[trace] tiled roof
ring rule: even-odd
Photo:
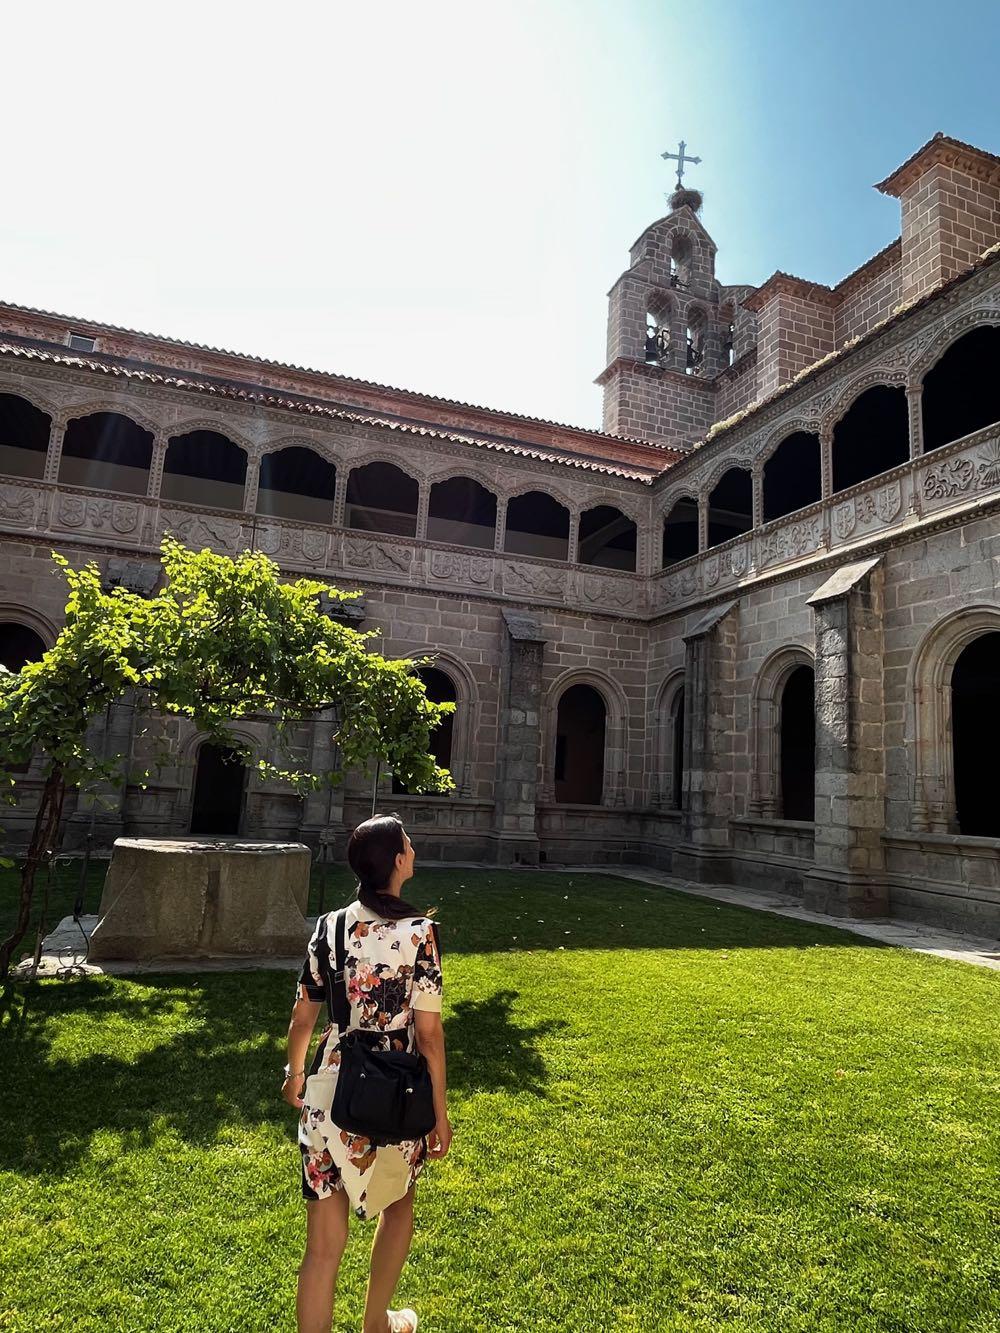
[[[126,366],[111,357],[80,356],[29,345],[9,338],[0,343],[0,357],[36,361],[86,370],[113,378],[147,384],[157,384],[225,399],[292,411],[309,417],[332,420],[468,445],[485,450],[524,457],[647,484],[663,469],[631,469],[597,458],[536,448],[523,442],[482,437],[474,434],[408,423],[374,413],[349,411],[303,396],[289,396],[261,387],[250,387],[202,378]]]
[[[285,373],[315,376],[334,382],[355,386],[359,390],[399,395],[413,400],[434,401],[450,409],[463,409],[592,437],[662,449],[662,445],[635,437],[612,435],[599,430],[550,420],[503,409],[474,404],[337,373],[294,364],[186,340],[173,338],[79,317],[3,301],[2,307],[28,315],[58,321],[72,330],[99,337],[103,333],[148,340],[159,345],[235,359],[251,366],[258,366]]]

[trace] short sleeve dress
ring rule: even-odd
[[[350,1027],[381,1034],[379,1048],[414,1050],[414,1010],[441,1011],[443,993],[438,924],[425,917],[386,920],[356,900],[347,909],[345,926],[347,954],[345,967],[350,1007]],[[309,1068],[298,1131],[302,1162],[302,1193],[306,1200],[324,1199],[344,1189],[358,1218],[371,1218],[405,1194],[421,1174],[427,1150],[427,1138],[376,1147],[365,1137],[342,1130],[332,1122],[330,1114],[341,1056],[333,1015],[328,1012],[329,1020]],[[298,996],[317,1002],[328,1001],[328,980],[336,968],[335,911],[319,917],[298,982]]]

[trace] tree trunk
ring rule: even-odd
[[[11,957],[28,930],[37,869],[54,850],[59,831],[65,790],[61,767],[55,766],[46,779],[39,802],[31,840],[21,876],[19,910],[13,934],[0,945],[0,980],[6,980],[9,974]]]

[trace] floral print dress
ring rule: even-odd
[[[379,1048],[414,1051],[414,1010],[442,1011],[442,977],[437,923],[423,917],[386,920],[356,900],[346,910],[346,970],[351,1028],[380,1033]],[[358,1218],[371,1218],[407,1192],[421,1174],[427,1150],[426,1138],[375,1147],[365,1136],[350,1133],[333,1124],[330,1113],[341,1056],[332,1012],[308,1071],[298,1131],[302,1160],[302,1193],[309,1200],[324,1199],[344,1188]],[[336,969],[335,910],[318,919],[299,978],[298,995],[318,1003],[328,999],[327,982]]]

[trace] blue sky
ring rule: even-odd
[[[506,0],[501,6],[444,0],[262,4],[180,0],[169,7],[55,2],[5,14],[6,202],[0,221],[0,298],[582,425],[599,424],[607,290],[626,264],[628,245],[661,213],[674,177],[659,155],[683,137],[703,162],[686,177],[706,194],[702,218],[718,244],[722,281],[759,283],[777,268],[832,284],[898,233],[898,205],[870,189],[938,129],[1000,153],[1000,107],[995,66],[1000,42],[1000,5],[994,0],[868,0],[614,0]]]

